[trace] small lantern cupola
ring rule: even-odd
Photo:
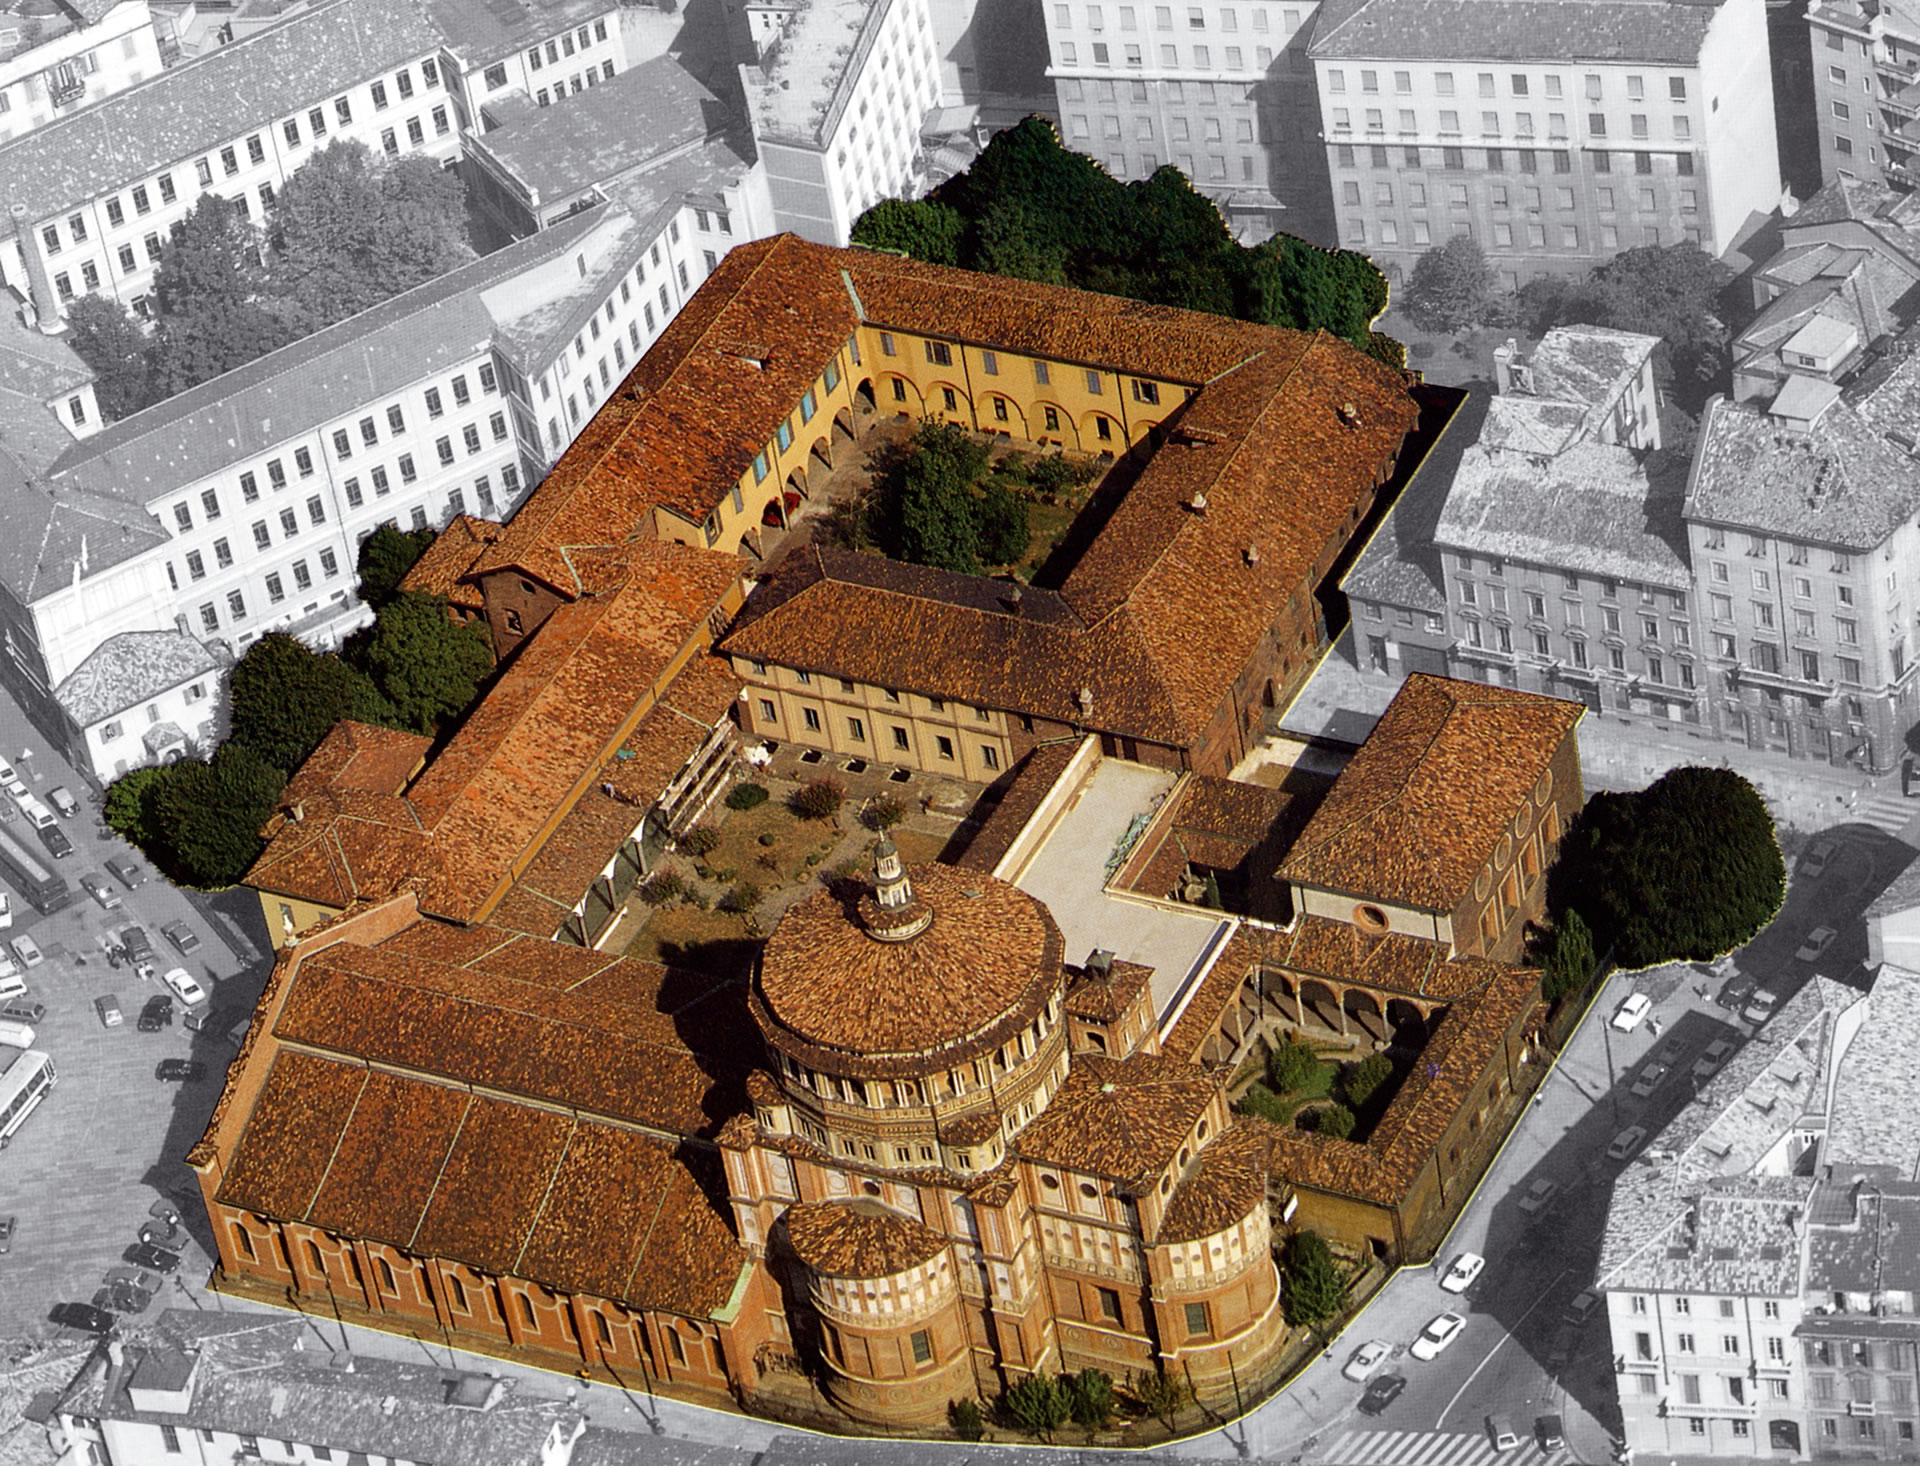
[[[884,834],[875,848],[874,892],[861,902],[861,914],[868,933],[874,939],[885,942],[901,942],[909,940],[927,929],[933,918],[933,910],[917,900],[897,846]]]

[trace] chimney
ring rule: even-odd
[[[1196,492],[1188,502],[1187,507],[1196,514],[1204,515],[1208,507],[1208,499],[1204,492]]]
[[[107,1344],[107,1352],[110,1363],[115,1370],[124,1368],[126,1361],[126,1353],[124,1344],[118,1337],[110,1337]]]
[[[1337,411],[1338,418],[1344,425],[1350,428],[1359,428],[1362,424],[1357,405],[1349,400],[1341,404]]]
[[[1110,976],[1115,955],[1114,951],[1107,949],[1094,949],[1090,954],[1085,964],[1085,970],[1089,975],[1104,978]]]
[[[296,802],[287,810],[290,821],[297,823],[304,821],[304,802]]]
[[[1245,563],[1250,567],[1256,567],[1259,563],[1260,557],[1257,545],[1250,543],[1246,546],[1244,553]]]
[[[1016,583],[1007,592],[1003,598],[1003,602],[1009,614],[1017,617],[1021,614],[1022,606],[1022,588]]]
[[[1509,337],[1503,344],[1495,348],[1493,355],[1496,377],[1497,392],[1503,395],[1513,391],[1513,368],[1517,352],[1517,340]]]
[[[1076,698],[1077,707],[1082,717],[1086,718],[1091,716],[1094,705],[1094,695],[1091,689],[1083,686],[1079,691]]]

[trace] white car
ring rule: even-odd
[[[1411,1345],[1410,1351],[1414,1359],[1429,1362],[1456,1340],[1467,1324],[1464,1316],[1449,1312],[1439,1315],[1431,1321]]]
[[[23,969],[31,969],[39,965],[44,959],[44,955],[30,935],[24,933],[10,940],[9,946]]]
[[[1646,1127],[1636,1125],[1628,1127],[1617,1134],[1608,1146],[1607,1155],[1611,1160],[1624,1161],[1631,1157],[1639,1147],[1648,1133]]]
[[[26,984],[9,963],[7,970],[0,974],[0,998],[8,998],[20,996],[27,992]]]
[[[1546,1179],[1536,1179],[1529,1187],[1519,1204],[1522,1212],[1530,1216],[1537,1215],[1548,1206],[1561,1187],[1557,1181]]]
[[[1813,962],[1818,960],[1837,937],[1837,930],[1830,926],[1822,925],[1812,930],[1805,941],[1796,951],[1796,959],[1803,962]]]
[[[7,929],[12,926],[13,918],[10,896],[4,892],[0,892],[0,929]]]
[[[207,993],[186,969],[176,967],[166,970],[162,975],[162,981],[183,1005],[190,1006],[201,1004],[207,1000]]]
[[[1364,1344],[1356,1350],[1342,1372],[1345,1378],[1357,1382],[1366,1382],[1391,1352],[1391,1346],[1384,1341],[1375,1340]]]
[[[1619,1032],[1633,1032],[1647,1016],[1654,1004],[1647,994],[1633,993],[1624,1000],[1611,1021],[1611,1026]]]
[[[1741,1015],[1744,1021],[1754,1026],[1762,1025],[1772,1016],[1778,1002],[1777,996],[1770,991],[1764,989],[1755,992],[1750,1002]]]
[[[1485,1257],[1467,1251],[1457,1257],[1450,1266],[1440,1282],[1441,1290],[1456,1294],[1463,1293],[1477,1278],[1486,1266]]]

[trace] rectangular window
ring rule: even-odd
[[[279,518],[282,530],[285,535],[290,537],[298,534],[298,520],[294,510],[290,508],[280,511]]]
[[[265,583],[270,603],[277,604],[285,600],[285,592],[280,576],[276,573],[270,573],[265,578]]]
[[[481,434],[477,425],[469,424],[462,429],[463,444],[469,454],[478,453],[482,446]]]
[[[252,534],[257,549],[269,549],[271,542],[267,521],[256,521],[252,527]]]
[[[450,437],[443,436],[436,440],[436,452],[439,463],[443,466],[449,466],[454,462],[455,456]]]
[[[450,384],[455,404],[461,407],[467,406],[471,399],[470,389],[463,374],[458,374],[452,378]]]
[[[333,446],[337,459],[344,460],[350,459],[352,452],[350,434],[342,428],[334,430],[332,437]]]
[[[1208,1306],[1205,1302],[1187,1302],[1184,1307],[1184,1318],[1187,1335],[1194,1338],[1206,1338],[1211,1336],[1211,1327]]]

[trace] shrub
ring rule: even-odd
[[[1091,1431],[1104,1428],[1114,1411],[1115,1401],[1111,1377],[1101,1370],[1086,1368],[1066,1379],[1072,1417],[1076,1423]]]
[[[906,817],[906,806],[902,800],[891,794],[884,794],[869,802],[860,814],[861,821],[868,829],[878,832],[883,832],[897,825]]]
[[[658,872],[638,890],[643,901],[652,906],[665,906],[684,898],[687,893],[686,881],[677,872],[667,870]]]
[[[1342,1080],[1342,1088],[1349,1105],[1357,1109],[1362,1106],[1393,1076],[1392,1062],[1383,1054],[1376,1054],[1347,1067]]]
[[[1095,462],[1069,459],[1064,454],[1048,454],[1035,459],[1025,466],[1026,478],[1036,492],[1056,494],[1090,482],[1098,472]]]
[[[831,778],[822,778],[805,783],[788,798],[789,809],[802,818],[826,820],[836,816],[844,802],[844,791],[839,782]]]
[[[1057,1377],[1036,1372],[1009,1388],[1003,1397],[1008,1415],[1022,1429],[1051,1441],[1053,1432],[1071,1417],[1071,1401],[1068,1392]]]
[[[679,837],[678,843],[680,848],[695,857],[701,857],[709,854],[719,847],[722,837],[718,831],[708,826],[696,826]]]
[[[762,897],[759,887],[751,882],[741,881],[732,886],[718,902],[718,909],[724,912],[743,915],[752,911]]]
[[[950,1403],[948,1412],[949,1422],[956,1435],[963,1440],[975,1443],[985,1438],[986,1431],[986,1418],[978,1403],[969,1398]]]
[[[1297,1325],[1311,1325],[1333,1317],[1339,1310],[1344,1300],[1347,1280],[1324,1239],[1309,1229],[1294,1234],[1286,1249],[1283,1305],[1288,1322]]]
[[[1290,1107],[1266,1085],[1256,1081],[1237,1104],[1237,1108],[1243,1113],[1263,1118],[1278,1124],[1285,1124],[1290,1118]]]
[[[1193,1396],[1190,1387],[1184,1377],[1171,1375],[1160,1369],[1153,1373],[1137,1372],[1129,1378],[1128,1391],[1141,1405],[1158,1418],[1168,1430],[1174,1429],[1176,1417]]]
[[[724,802],[729,809],[740,811],[752,809],[766,802],[769,797],[769,791],[763,786],[756,783],[741,783],[736,785],[728,792]]]
[[[760,834],[757,838],[757,842],[762,848],[771,847],[776,843],[774,835],[769,832]]]
[[[1291,1094],[1303,1089],[1315,1081],[1322,1064],[1310,1046],[1289,1038],[1274,1051],[1268,1066],[1269,1079],[1274,1089],[1281,1094]]]
[[[1349,1139],[1355,1126],[1355,1117],[1352,1111],[1342,1105],[1334,1104],[1314,1110],[1311,1116],[1313,1128],[1319,1133],[1337,1139]]]

